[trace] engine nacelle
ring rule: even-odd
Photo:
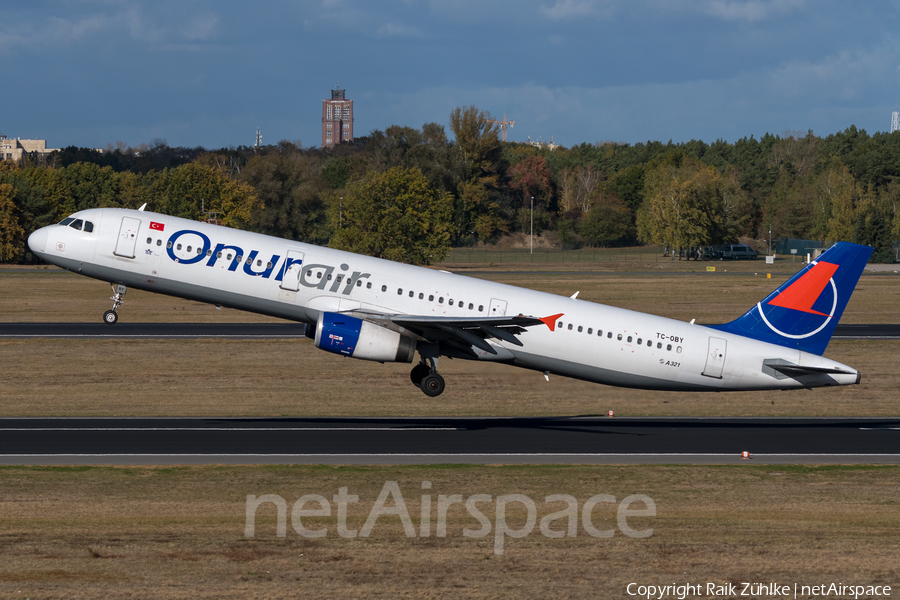
[[[315,347],[333,353],[360,359],[381,362],[402,362],[411,363],[415,355],[416,341],[394,331],[378,326],[355,317],[329,312],[321,312],[315,330]]]

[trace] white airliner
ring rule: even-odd
[[[442,393],[446,384],[437,369],[440,356],[501,362],[532,370],[616,386],[672,391],[722,391],[809,388],[860,383],[857,370],[821,356],[873,249],[840,241],[736,321],[722,325],[704,326],[565,297],[205,223],[145,211],[108,208],[81,211],[33,233],[27,241],[32,251],[49,263],[112,284],[114,305],[102,318],[114,325],[128,286],[304,323],[317,348],[340,355],[380,362],[413,362],[416,352],[421,359],[411,372],[411,381],[431,397]]]

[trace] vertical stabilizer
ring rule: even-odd
[[[838,242],[741,317],[727,324],[710,326],[711,328],[819,355],[823,354],[851,295],[874,248],[845,242]]]

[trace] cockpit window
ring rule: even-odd
[[[73,217],[67,217],[60,222],[59,225],[65,226],[70,224],[71,222],[75,220]]]
[[[84,221],[80,219],[76,219],[68,225],[70,227],[77,230],[82,230],[83,225]]]
[[[83,231],[89,233],[93,232],[93,223],[88,221],[85,221]]]

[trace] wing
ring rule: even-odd
[[[520,347],[524,345],[516,336],[526,331],[530,327],[545,325],[553,331],[562,313],[542,318],[521,315],[513,316],[472,318],[464,317],[446,317],[375,313],[371,312],[353,311],[353,315],[380,326],[395,330],[421,341],[440,344],[442,353],[453,356],[461,354],[466,357],[475,358],[479,356],[472,350],[472,346],[488,353],[496,355],[498,351],[486,340],[497,339]]]

